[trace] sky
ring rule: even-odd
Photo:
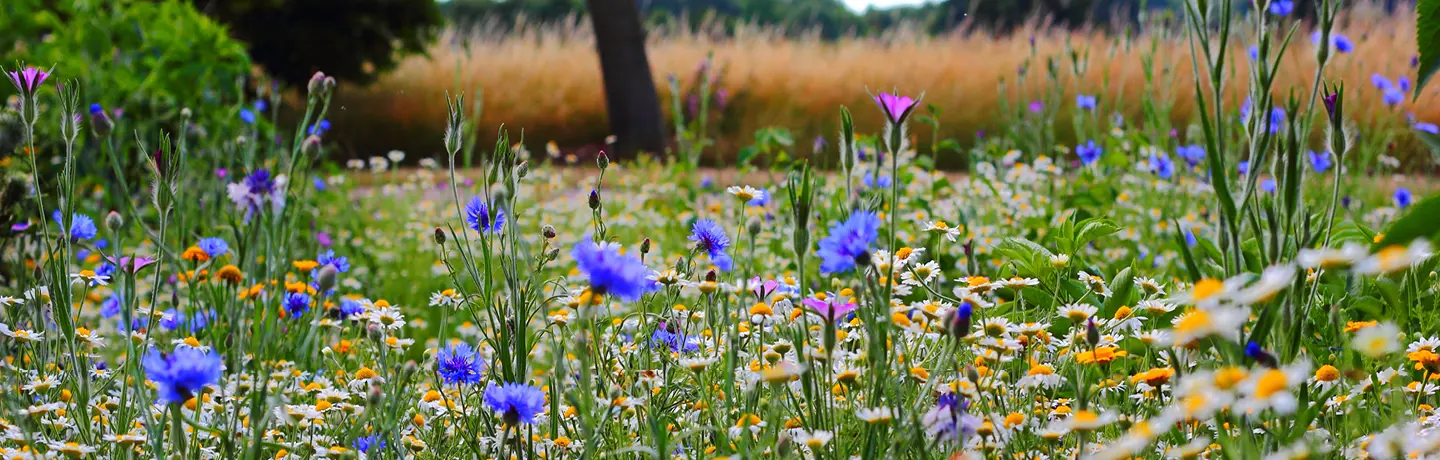
[[[847,7],[856,11],[862,11],[871,6],[883,8],[886,7],[902,5],[916,5],[926,2],[923,0],[843,0]]]

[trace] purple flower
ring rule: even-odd
[[[467,204],[465,208],[465,219],[469,227],[474,230],[481,233],[488,233],[499,232],[503,227],[505,220],[505,215],[503,209],[495,208],[492,213],[490,207],[481,196],[475,196]]]
[[[843,320],[847,315],[858,307],[851,299],[840,296],[830,292],[823,300],[815,297],[807,297],[800,302],[811,309],[822,318],[828,321],[835,322]]]
[[[1174,163],[1167,155],[1161,154],[1152,154],[1149,159],[1149,165],[1151,169],[1159,178],[1168,180],[1173,177],[1174,171]]]
[[[304,292],[290,292],[285,294],[283,301],[283,307],[288,316],[292,318],[297,318],[304,315],[310,309],[312,301],[312,297],[308,294]]]
[[[478,383],[482,380],[484,368],[484,360],[468,343],[458,342],[441,349],[436,356],[437,372],[445,383],[456,384],[473,384]]]
[[[1354,45],[1352,41],[1346,36],[1338,33],[1331,35],[1329,43],[1338,53],[1349,53],[1353,51]],[[1321,31],[1314,31],[1311,36],[1311,42],[1317,45],[1320,44],[1321,38]]]
[[[8,75],[13,85],[24,95],[33,95],[50,75],[47,71],[42,70],[32,67],[28,67],[22,70],[8,72]]]
[[[169,404],[180,404],[190,399],[206,386],[217,382],[221,376],[223,364],[220,355],[196,348],[178,348],[168,355],[154,348],[142,358],[142,363],[148,380],[155,382],[161,402]]]
[[[1383,90],[1382,95],[1382,102],[1388,106],[1395,106],[1404,102],[1406,96],[1404,91],[1396,87],[1390,87]]]
[[[830,229],[829,235],[820,241],[818,252],[822,259],[820,270],[822,274],[842,273],[850,270],[860,263],[868,264],[870,253],[870,246],[878,236],[879,220],[875,214],[867,211],[856,211],[846,221],[833,225]]]
[[[157,262],[157,259],[148,257],[138,256],[133,257],[125,256],[117,260],[113,258],[107,258],[111,263],[115,263],[121,270],[132,274],[137,273],[141,270]]]
[[[1097,100],[1096,96],[1090,95],[1082,95],[1077,95],[1076,103],[1077,107],[1083,110],[1092,111],[1096,109],[1097,105]]]
[[[1379,89],[1384,90],[1392,87],[1393,86],[1390,80],[1382,75],[1378,73],[1374,73],[1371,77],[1371,81],[1372,85]]]
[[[1042,113],[1045,107],[1044,102],[1036,100],[1029,103],[1028,108],[1030,112],[1035,113]]]
[[[1333,164],[1330,152],[1322,152],[1308,151],[1308,157],[1312,167],[1316,173],[1325,173]]]
[[[619,251],[619,246],[608,243],[594,243],[588,235],[585,239],[576,243],[571,253],[579,269],[590,280],[590,288],[594,293],[614,295],[628,301],[639,300],[649,284],[648,271],[643,263],[634,255],[622,255]]]
[[[1177,155],[1181,157],[1190,167],[1194,167],[1205,158],[1206,153],[1203,146],[1192,144],[1188,146],[1182,146],[1177,148]]]
[[[227,190],[229,197],[239,209],[245,210],[245,218],[247,222],[253,214],[261,210],[264,203],[268,201],[276,211],[283,209],[284,204],[283,187],[277,187],[277,180],[273,178],[268,170],[262,168],[254,171],[248,175],[239,183],[228,184]]]
[[[916,104],[915,100],[907,96],[882,92],[882,93],[874,97],[875,101],[885,114],[890,122],[897,125],[903,123],[909,116]]]
[[[1269,13],[1278,16],[1289,16],[1294,10],[1294,5],[1293,0],[1275,0],[1270,3]]]
[[[1416,122],[1413,127],[1417,130],[1420,131],[1435,135],[1440,135],[1440,127],[1433,123],[1423,122]]]
[[[1097,145],[1094,140],[1090,140],[1085,144],[1077,145],[1076,151],[1083,165],[1088,165],[1097,161],[1103,153],[1103,148]]]
[[[1403,209],[1411,205],[1413,198],[1412,194],[1406,187],[1397,187],[1393,193],[1393,197],[1396,207],[1400,209]]]
[[[722,271],[730,271],[733,267],[733,260],[726,252],[731,242],[721,226],[711,219],[701,219],[694,223],[689,240],[695,243],[696,250],[706,253],[710,258],[712,263]]]
[[[534,423],[536,415],[542,411],[547,401],[544,392],[537,388],[520,383],[505,383],[501,385],[492,385],[485,391],[484,398],[487,405],[494,411],[499,414],[507,425],[515,426]]]

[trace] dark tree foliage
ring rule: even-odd
[[[433,0],[193,0],[198,9],[228,26],[233,36],[246,43],[251,59],[276,78],[292,86],[302,86],[315,71],[321,71],[342,81],[363,84],[369,83],[398,64],[398,60],[406,54],[423,53],[444,22],[439,9]]]

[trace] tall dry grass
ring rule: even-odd
[[[728,38],[704,31],[678,30],[651,34],[648,56],[667,112],[669,93],[664,84],[667,74],[688,78],[709,52],[726,72],[723,85],[731,95],[715,151],[728,155],[748,142],[754,129],[777,125],[792,129],[808,154],[808,140],[819,133],[832,137],[838,126],[838,106],[850,105],[860,127],[879,128],[880,112],[871,109],[866,92],[893,89],[908,94],[925,93],[925,102],[944,108],[942,136],[970,140],[977,129],[993,129],[1000,116],[1000,83],[1005,80],[1009,97],[1017,97],[1017,69],[1028,64],[1026,101],[1046,83],[1045,59],[1058,58],[1068,74],[1070,50],[1080,51],[1087,73],[1064,80],[1067,102],[1077,93],[1100,94],[1104,110],[1136,114],[1143,96],[1174,103],[1173,119],[1183,125],[1193,111],[1193,78],[1188,43],[1177,27],[1153,27],[1134,37],[1121,37],[1093,30],[1065,31],[1036,24],[1012,35],[998,37],[978,32],[932,37],[903,28],[885,36],[828,42],[813,38],[786,38],[782,31],[750,27]],[[342,88],[335,117],[345,146],[356,155],[373,155],[396,147],[422,156],[438,153],[445,115],[444,92],[483,90],[483,130],[492,131],[502,122],[515,131],[521,128],[532,149],[552,139],[565,148],[597,144],[608,134],[599,66],[588,26],[523,27],[510,31],[449,31],[427,57],[413,57],[371,88]],[[1418,102],[1393,109],[1384,107],[1369,78],[1375,72],[1393,78],[1414,73],[1409,64],[1415,49],[1413,16],[1388,17],[1374,7],[1361,5],[1342,13],[1338,30],[1355,40],[1355,51],[1333,59],[1326,78],[1345,81],[1351,90],[1354,118],[1394,120],[1413,110],[1420,120],[1440,121],[1435,92],[1428,90]],[[1301,26],[1280,70],[1280,86],[1308,89],[1315,67],[1309,27]],[[1228,83],[1237,95],[1246,85],[1245,35],[1234,36],[1236,68]],[[1159,85],[1148,92],[1144,86],[1142,58],[1153,46]]]

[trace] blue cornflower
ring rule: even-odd
[[[100,313],[103,318],[111,318],[119,314],[123,306],[123,300],[119,293],[115,293],[101,303]]]
[[[873,173],[867,173],[862,179],[862,184],[867,188],[889,188],[892,182],[890,177],[886,176],[880,176],[877,180],[875,174]]]
[[[527,424],[534,423],[536,415],[542,411],[546,402],[545,394],[540,389],[520,383],[506,383],[502,385],[492,385],[485,392],[484,399],[491,409],[500,414],[505,423],[510,426],[517,426],[522,423]]]
[[[1092,111],[1096,109],[1097,105],[1097,99],[1095,95],[1077,95],[1076,102],[1077,107],[1083,110]]]
[[[726,252],[731,242],[721,226],[711,219],[700,219],[695,222],[692,228],[692,233],[689,237],[690,241],[695,242],[696,249],[708,254],[713,264],[722,271],[730,271],[733,267],[733,260]]]
[[[504,211],[497,207],[492,214],[490,207],[482,197],[476,196],[469,201],[465,208],[465,219],[469,227],[474,230],[481,233],[498,232],[502,229],[505,219]]]
[[[1285,110],[1279,107],[1276,107],[1272,109],[1269,122],[1269,130],[1271,134],[1276,134],[1282,129],[1286,119],[1286,114]]]
[[[680,352],[691,353],[699,350],[699,343],[694,337],[686,337],[683,332],[679,333],[670,333],[662,322],[662,325],[655,330],[651,337],[651,346],[658,348],[667,348],[673,352]]]
[[[76,213],[71,215],[71,219],[69,231],[67,232],[71,241],[75,242],[94,239],[98,233],[98,229],[91,218],[83,214]],[[60,210],[57,210],[52,213],[52,219],[63,227]]]
[[[366,310],[363,304],[357,300],[351,299],[347,297],[340,300],[339,310],[342,317],[350,317],[361,314]]]
[[[262,99],[256,99],[253,104],[254,111],[259,112],[264,112],[269,107],[266,101]]]
[[[89,108],[89,113],[92,115],[98,115],[104,112],[102,104],[98,103],[92,103]]]
[[[159,392],[159,401],[169,404],[180,404],[188,400],[206,386],[217,382],[221,376],[223,363],[220,355],[199,349],[200,348],[178,348],[168,355],[156,349],[152,349],[142,360],[147,379],[154,382]]]
[[[1181,157],[1189,166],[1194,167],[1205,158],[1206,153],[1204,147],[1193,144],[1188,146],[1182,146],[1177,149],[1177,155]]]
[[[1408,77],[1402,76],[1397,78],[1396,84],[1399,89],[1404,92],[1409,92],[1411,89],[1411,81]]]
[[[1423,122],[1416,122],[1413,126],[1416,130],[1424,132],[1431,134],[1440,134],[1440,127],[1433,123]]]
[[[1259,60],[1259,49],[1257,45],[1250,45],[1247,50],[1247,55],[1252,61]]]
[[[1188,229],[1188,228],[1184,230],[1184,237],[1187,247],[1194,247],[1198,242],[1198,241],[1192,230]]]
[[[1269,193],[1273,193],[1276,191],[1277,183],[1275,179],[1267,178],[1261,182],[1261,188],[1264,192]]]
[[[765,189],[761,189],[760,194],[750,200],[746,204],[749,206],[762,207],[766,206],[770,202],[770,198],[771,194]]]
[[[382,450],[386,448],[386,441],[378,435],[372,435],[358,438],[352,443],[352,447],[356,450],[363,453],[370,454],[372,449],[378,449]]]
[[[1312,167],[1316,173],[1325,173],[1333,164],[1330,153],[1329,151],[1322,152],[1308,151],[1308,157]]]
[[[1413,200],[1413,195],[1407,188],[1401,187],[1397,187],[1392,195],[1397,208],[1403,209],[1409,206]]]
[[[620,254],[618,245],[607,243],[595,243],[587,236],[584,240],[577,242],[572,249],[571,255],[576,261],[579,270],[587,276],[590,282],[590,288],[594,293],[614,295],[628,301],[638,300],[645,293],[648,283],[648,271],[643,262],[633,255],[624,255]]]
[[[345,273],[349,271],[351,267],[346,256],[336,256],[334,250],[328,250],[319,254],[316,260],[317,264],[317,269],[326,265],[334,266],[337,272],[341,273]]]
[[[1250,164],[1248,160],[1244,160],[1239,162],[1237,166],[1240,175],[1247,175],[1249,172],[1249,168]]]
[[[162,328],[169,330],[174,330],[181,329],[193,333],[204,329],[213,315],[215,311],[206,312],[202,311],[187,315],[177,309],[172,308],[166,311],[158,323]]]
[[[1333,47],[1338,53],[1350,53],[1354,48],[1353,42],[1345,35],[1335,33],[1331,35],[1329,45]],[[1311,40],[1313,44],[1319,45],[1321,40],[1321,32],[1317,30],[1311,34]]]
[[[856,266],[857,260],[863,257],[868,259],[870,252],[870,246],[878,236],[880,221],[875,214],[867,211],[856,211],[845,221],[832,225],[828,236],[820,241],[818,253],[822,259],[820,270],[824,274],[842,273],[850,270]]]
[[[302,292],[289,292],[284,296],[283,303],[283,307],[285,311],[289,316],[298,318],[308,312],[311,306],[312,298],[308,293]]]
[[[1094,163],[1099,159],[1103,152],[1103,148],[1097,146],[1094,140],[1088,140],[1086,144],[1077,145],[1076,151],[1083,165],[1088,165]]]
[[[241,109],[239,112],[239,118],[247,124],[254,124],[256,121],[256,117],[254,113],[248,109]]]
[[[1383,90],[1393,87],[1393,85],[1389,79],[1378,73],[1374,73],[1371,77],[1371,81],[1372,85],[1378,89]]]
[[[484,360],[468,343],[452,343],[438,352],[436,356],[437,366],[437,372],[445,383],[458,384],[475,384],[481,381],[484,368]]]
[[[1271,14],[1279,16],[1287,16],[1293,13],[1294,9],[1294,5],[1293,0],[1275,0],[1270,3],[1269,12]]]
[[[1169,179],[1173,177],[1174,171],[1174,163],[1167,155],[1159,154],[1152,154],[1149,159],[1150,167],[1155,174],[1162,179]]]
[[[108,277],[114,275],[117,268],[115,265],[109,262],[103,262],[95,269],[95,273],[100,276],[104,276]]]
[[[229,253],[230,249],[226,241],[217,237],[207,237],[200,240],[197,245],[204,252],[211,258],[216,258]]]
[[[320,120],[317,124],[312,126],[308,131],[308,134],[318,136],[329,130],[331,125],[328,120]]]
[[[313,179],[312,183],[315,189],[322,192],[326,190],[328,186],[325,181],[318,177]]]
[[[1382,94],[1382,103],[1388,106],[1395,106],[1400,104],[1405,101],[1406,96],[1405,92],[1398,88],[1394,87],[1383,89]]]

